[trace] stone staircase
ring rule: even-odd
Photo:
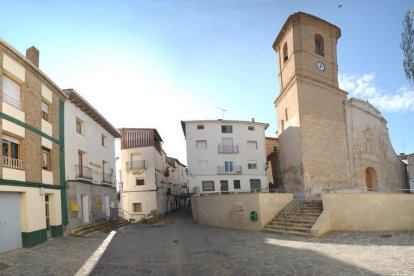
[[[313,199],[304,199],[289,211],[286,217],[286,225],[285,223],[285,219],[283,214],[283,210],[265,227],[263,231],[268,233],[287,234],[301,235],[306,236],[310,236],[311,234],[310,230],[322,212],[323,208],[322,201]],[[289,204],[284,210],[290,206]]]
[[[109,221],[101,221],[94,223],[85,225],[75,228],[71,229],[70,233],[75,236],[82,237],[86,237],[95,232],[101,231],[102,232],[110,232],[110,231],[121,227],[130,223],[126,220],[124,218],[118,217],[119,218],[115,218],[108,222]]]

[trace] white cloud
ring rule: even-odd
[[[407,87],[402,87],[393,92],[386,92],[379,88],[375,83],[375,74],[365,74],[361,76],[343,74],[339,76],[339,87],[349,93],[349,96],[362,99],[367,100],[377,108],[383,111],[395,112],[410,111],[414,111],[414,90]]]

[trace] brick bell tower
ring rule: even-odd
[[[345,103],[347,93],[338,88],[338,71],[336,45],[341,33],[340,29],[334,25],[317,17],[301,12],[290,15],[274,42],[273,49],[277,52],[280,92],[275,101],[278,123],[278,132],[280,144],[280,168],[282,184],[288,192],[310,191],[317,194],[322,189],[349,185],[350,179],[346,128]]]

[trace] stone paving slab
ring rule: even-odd
[[[393,275],[414,275],[414,232],[370,233],[335,233],[319,239],[285,235],[280,235],[215,228],[195,224],[186,212],[173,213],[174,224],[161,224],[153,226],[134,224],[120,228],[90,275],[242,275]],[[21,249],[0,255],[0,262],[10,266],[0,272],[0,275],[74,275],[105,238],[106,234],[101,233],[88,238],[64,238],[56,239],[30,249]]]

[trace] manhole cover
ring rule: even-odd
[[[4,270],[10,267],[9,265],[5,264],[0,262],[0,271]]]
[[[175,220],[170,218],[166,218],[168,219],[165,219],[165,223],[168,224],[175,224]]]
[[[178,243],[178,240],[173,240],[173,243]]]
[[[382,238],[389,238],[393,236],[390,234],[384,234],[379,236]]]

